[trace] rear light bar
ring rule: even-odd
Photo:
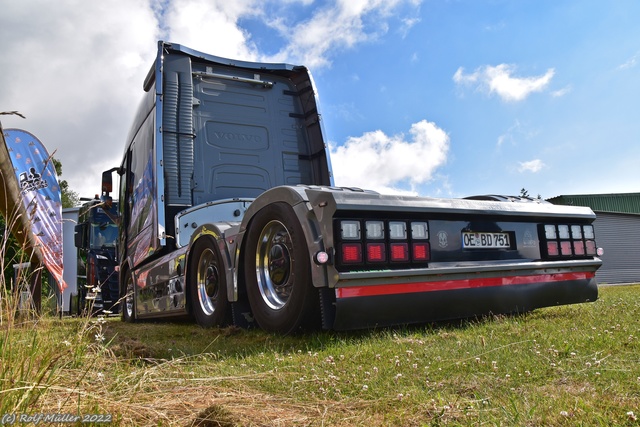
[[[542,246],[543,252],[546,248],[546,257],[551,258],[593,257],[601,254],[596,245],[594,229],[592,225],[562,224],[545,224],[543,227],[544,244]]]
[[[407,243],[393,243],[390,245],[391,253],[391,262],[407,262],[409,259],[409,252]]]
[[[381,243],[367,243],[367,262],[386,262],[386,251],[385,244]]]
[[[342,246],[342,261],[346,264],[358,264],[362,262],[362,247],[360,243],[344,243]]]
[[[396,220],[375,220],[336,220],[336,229],[340,231],[337,237],[337,260],[340,264],[349,265],[367,264],[374,268],[402,268],[406,266],[426,266],[431,258],[428,223],[424,221]]]

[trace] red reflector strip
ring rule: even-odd
[[[382,262],[386,260],[386,256],[385,247],[383,243],[367,243],[367,260],[370,262]]]
[[[351,243],[347,244],[342,244],[342,262],[346,264],[349,263],[362,263],[362,248],[360,243]]]
[[[559,256],[559,250],[557,242],[553,241],[551,242],[547,242],[547,252],[549,256]]]
[[[561,241],[560,246],[561,250],[561,254],[564,256],[570,256],[572,253],[572,246],[570,241]]]
[[[392,243],[390,246],[391,257],[391,261],[409,261],[408,250],[408,244],[404,243]]]
[[[430,252],[429,243],[413,243],[413,261],[430,261]]]
[[[404,283],[391,284],[367,286],[359,286],[340,288],[336,288],[336,297],[341,298],[376,296],[382,295],[405,294],[427,292],[502,286],[531,284],[549,282],[559,282],[583,280],[589,280],[595,277],[595,272],[573,272],[569,273],[547,274],[528,276],[517,276],[440,281],[428,282]]]

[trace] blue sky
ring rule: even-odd
[[[0,0],[0,30],[4,51],[0,59],[0,111],[19,110],[27,119],[0,115],[3,127],[18,127],[36,134],[63,164],[63,176],[80,195],[93,195],[99,188],[100,172],[119,163],[131,118],[141,96],[141,83],[155,55],[156,40],[163,39],[219,56],[248,60],[284,62],[308,65],[315,78],[337,184],[375,189],[379,191],[441,197],[460,197],[477,194],[518,194],[522,188],[545,198],[566,194],[640,192],[640,119],[640,3],[634,0],[608,1],[486,1],[354,0],[332,1],[294,0],[229,1],[215,0],[109,0],[95,3],[78,0]]]

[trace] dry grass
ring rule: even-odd
[[[4,344],[10,343],[14,361],[25,358],[23,376],[9,388],[5,374],[0,391],[3,412],[94,413],[113,414],[115,426],[365,426],[484,425],[636,425],[640,404],[640,292],[640,286],[604,288],[597,303],[539,310],[523,316],[507,316],[418,327],[341,333],[323,332],[281,338],[258,330],[219,329],[205,330],[188,323],[151,323],[125,324],[116,319],[62,319],[40,318],[4,331]],[[3,364],[9,354],[3,349]]]

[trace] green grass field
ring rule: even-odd
[[[7,318],[5,308],[0,333],[0,416],[18,414],[111,414],[113,426],[391,426],[474,425],[504,426],[583,425],[587,426],[640,425],[640,286],[613,286],[600,288],[600,299],[593,303],[542,309],[524,315],[504,316],[420,326],[341,333],[322,332],[282,337],[260,331],[231,328],[206,330],[188,323],[151,323],[123,324],[116,318],[103,319]]]

